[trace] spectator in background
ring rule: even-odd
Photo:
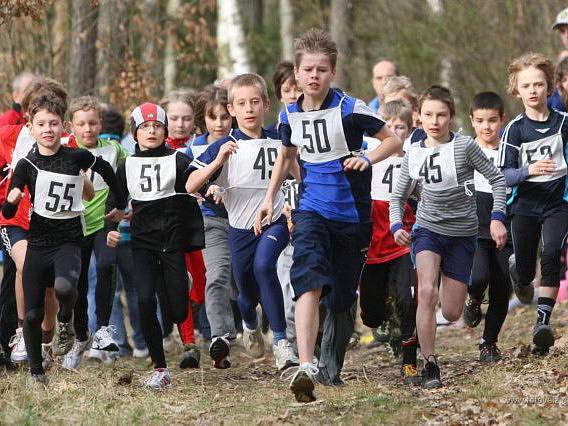
[[[20,103],[22,99],[25,90],[29,84],[36,76],[30,72],[22,72],[15,77],[12,83],[12,97],[13,103],[11,108],[0,115],[0,126],[5,125],[16,125],[25,123]]]
[[[552,95],[548,97],[548,108],[563,112],[566,112],[566,107],[568,99],[568,57],[566,57],[557,64],[555,71],[555,89]]]
[[[368,105],[374,112],[377,112],[380,106],[380,102],[379,98],[381,90],[384,84],[386,78],[391,76],[400,75],[396,64],[389,60],[385,59],[383,60],[379,60],[373,67],[372,74],[372,78],[371,82],[376,93],[376,97],[371,100]]]
[[[557,15],[555,23],[553,25],[552,29],[558,31],[561,41],[563,45],[563,49],[559,55],[558,60],[559,62],[563,59],[568,56],[568,8],[565,8]]]

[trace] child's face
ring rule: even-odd
[[[298,87],[294,79],[290,78],[284,82],[280,88],[281,92],[281,98],[279,99],[281,103],[288,104],[296,102],[298,98],[302,92]]]
[[[326,96],[329,90],[332,81],[335,76],[335,69],[332,68],[329,57],[322,53],[305,53],[302,57],[299,65],[295,70],[296,80],[300,88],[305,96],[316,98],[322,98]]]
[[[39,110],[34,116],[32,120],[28,125],[30,128],[30,132],[38,144],[43,147],[49,149],[54,149],[60,145],[60,140],[64,130],[63,121],[59,115],[49,112],[46,110]]]
[[[154,121],[146,121],[139,126],[136,132],[138,143],[141,150],[147,150],[156,148],[160,146],[164,143],[165,137],[165,126],[161,123]]]
[[[548,88],[545,73],[536,67],[530,66],[518,72],[517,77],[517,87],[518,97],[521,98],[525,108],[541,108],[547,104],[547,100]]]
[[[393,131],[400,139],[404,141],[408,136],[411,130],[405,122],[398,117],[394,117],[386,122],[387,127]]]
[[[205,123],[207,132],[208,132],[214,141],[228,135],[230,131],[232,123],[232,119],[226,107],[222,106],[224,105],[217,104],[206,113],[205,118]]]
[[[568,25],[564,24],[565,25],[560,25],[557,29],[562,43],[567,50],[568,48]]]
[[[558,89],[564,92],[564,93],[568,93],[568,73],[567,73],[565,74],[564,74],[561,81],[560,81]]]
[[[472,126],[474,129],[476,134],[476,138],[487,144],[492,144],[498,141],[500,137],[499,133],[503,123],[503,119],[498,110],[492,109],[478,109],[473,111],[470,117]]]
[[[452,119],[449,108],[443,101],[428,99],[423,102],[420,114],[420,119],[422,123],[422,127],[426,133],[430,138],[442,141],[448,137],[450,131],[450,127]]]
[[[184,102],[178,101],[176,102],[172,102],[168,104],[166,113],[168,118],[168,132],[170,136],[176,139],[184,139],[189,137],[195,128],[194,112],[191,106]]]
[[[268,100],[263,99],[261,91],[257,87],[251,86],[241,86],[233,89],[233,101],[228,106],[229,113],[237,119],[238,127],[242,130],[246,130],[256,132],[262,127],[265,112],[268,111],[269,105]]]
[[[79,110],[74,113],[71,122],[71,130],[77,139],[79,143],[88,147],[95,147],[102,127],[102,123],[99,115],[96,110],[91,109],[89,110]]]

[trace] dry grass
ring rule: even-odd
[[[482,330],[449,328],[438,331],[439,359],[445,387],[439,390],[427,391],[402,385],[398,376],[398,366],[384,349],[360,347],[348,353],[344,377],[346,385],[339,388],[318,388],[318,402],[302,406],[294,402],[285,384],[274,370],[271,358],[253,363],[238,347],[233,356],[234,368],[222,371],[212,369],[208,364],[199,370],[187,371],[172,367],[174,386],[167,391],[157,392],[146,390],[139,385],[150,370],[146,361],[121,360],[110,366],[101,366],[87,362],[76,372],[67,372],[56,367],[49,372],[51,382],[48,391],[31,389],[27,385],[27,372],[0,373],[0,424],[241,424],[379,424],[564,424],[568,422],[568,303],[555,308],[554,323],[559,340],[549,356],[542,358],[524,356],[520,348],[528,342],[535,314],[533,308],[522,309],[508,317],[501,338],[501,347],[505,355],[505,360],[493,366],[485,366],[475,361],[477,354],[476,342]],[[174,355],[170,365],[176,365]]]

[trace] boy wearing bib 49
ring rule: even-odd
[[[90,169],[101,175],[115,196],[115,204],[119,210],[113,209],[107,218],[118,221],[122,215],[126,202],[118,186],[112,167],[105,161],[84,150],[76,150],[61,146],[61,137],[66,106],[59,98],[44,94],[30,103],[31,132],[37,142],[31,152],[17,164],[6,203],[2,209],[4,217],[9,218],[15,214],[18,204],[22,198],[24,187],[28,187],[32,200],[33,208],[28,239],[28,246],[23,271],[23,280],[25,307],[24,336],[28,353],[32,380],[37,383],[48,384],[42,364],[41,343],[41,322],[43,317],[45,288],[53,285],[60,305],[58,316],[59,328],[58,341],[53,343],[53,353],[63,355],[69,351],[73,342],[69,337],[75,335],[70,321],[77,296],[77,284],[81,266],[80,243],[83,237],[82,203],[83,177],[79,172]]]
[[[265,220],[270,221],[281,186],[298,154],[302,176],[299,205],[292,213],[292,220],[295,226],[291,236],[294,248],[293,263],[290,273],[296,300],[295,322],[300,365],[292,378],[290,387],[298,402],[315,401],[314,380],[319,371],[314,361],[314,351],[319,323],[319,302],[321,297],[331,311],[338,314],[348,313],[354,302],[365,250],[368,246],[371,234],[370,209],[371,165],[402,149],[402,143],[362,101],[345,95],[342,91],[329,88],[336,71],[337,47],[326,32],[312,28],[296,42],[295,65],[296,79],[303,92],[296,102],[285,107],[280,115],[279,133],[282,143],[266,196],[256,216],[255,231],[260,234]],[[365,133],[382,140],[382,146],[361,156],[362,140]],[[353,331],[353,320],[348,327],[342,327],[343,350],[336,348],[340,371],[348,341]]]
[[[274,202],[274,212],[269,225],[265,226],[263,235],[255,235],[253,229],[255,214],[263,199],[281,143],[274,132],[269,132],[262,128],[264,113],[270,108],[266,85],[262,77],[255,74],[242,74],[231,81],[228,93],[228,109],[232,116],[236,117],[239,128],[226,137],[215,142],[200,156],[192,162],[191,173],[186,186],[187,192],[194,193],[206,184],[211,182],[205,196],[214,195],[222,199],[229,216],[229,244],[233,274],[238,290],[237,303],[243,319],[243,339],[246,350],[254,357],[261,357],[264,352],[264,343],[255,307],[260,303],[273,331],[273,351],[277,367],[280,371],[298,363],[286,336],[286,325],[282,292],[276,270],[277,259],[289,240],[289,232],[282,212],[284,197],[281,191]]]
[[[516,271],[519,278],[518,283],[514,283],[514,289],[519,299],[526,304],[531,302],[534,290],[531,283],[535,275],[535,268],[539,241],[542,241],[541,269],[542,277],[537,305],[537,320],[533,333],[534,352],[545,353],[555,340],[549,322],[558,292],[562,267],[561,253],[568,231],[567,153],[568,129],[567,114],[547,108],[547,96],[553,91],[554,65],[541,54],[529,53],[514,60],[509,67],[509,93],[520,98],[526,110],[508,124],[503,135],[499,163],[503,170],[507,183],[513,190],[508,202],[511,208],[512,220],[511,228],[516,260]]]
[[[461,315],[467,292],[475,249],[478,223],[473,183],[474,170],[478,170],[491,184],[494,199],[491,216],[490,233],[499,250],[505,245],[507,232],[503,224],[505,217],[505,185],[504,178],[471,137],[450,133],[450,126],[455,113],[455,105],[450,91],[444,87],[432,86],[420,98],[419,109],[424,130],[427,136],[424,140],[412,143],[403,161],[400,176],[391,198],[390,209],[391,231],[397,244],[405,246],[412,242],[418,279],[418,302],[416,322],[418,339],[425,364],[422,374],[422,386],[428,388],[441,387],[440,372],[434,354],[434,345],[436,329],[435,308],[439,298],[442,304],[442,311],[445,318],[451,321],[457,320]],[[411,234],[403,229],[402,220],[403,207],[411,189],[413,180],[419,180],[422,186],[422,192],[416,215],[416,223]],[[441,287],[438,291],[441,271]]]

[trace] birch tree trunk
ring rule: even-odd
[[[332,38],[337,44],[339,56],[336,72],[335,82],[337,86],[347,90],[351,89],[350,66],[350,60],[353,41],[352,32],[353,12],[353,5],[351,0],[332,0],[331,4],[330,29]]]
[[[293,60],[294,51],[293,48],[293,35],[292,31],[293,23],[293,12],[291,0],[279,0],[280,29],[282,48],[282,59],[287,60]]]
[[[239,74],[245,73],[251,70],[249,57],[244,40],[244,31],[241,18],[239,14],[238,5],[236,0],[217,0],[218,17],[217,34],[217,39],[219,63],[218,76],[221,79],[231,78]]]
[[[164,58],[164,90],[166,94],[175,88],[177,70],[175,49],[176,37],[175,29],[173,25],[169,25],[169,29],[167,34]],[[166,8],[166,14],[168,19],[172,19],[176,17],[176,13],[180,5],[180,0],[168,0]]]
[[[76,0],[72,1],[71,48],[69,66],[69,90],[71,97],[90,94],[94,94],[95,90],[96,68],[96,50],[97,28],[97,6],[93,4],[90,0]]]

